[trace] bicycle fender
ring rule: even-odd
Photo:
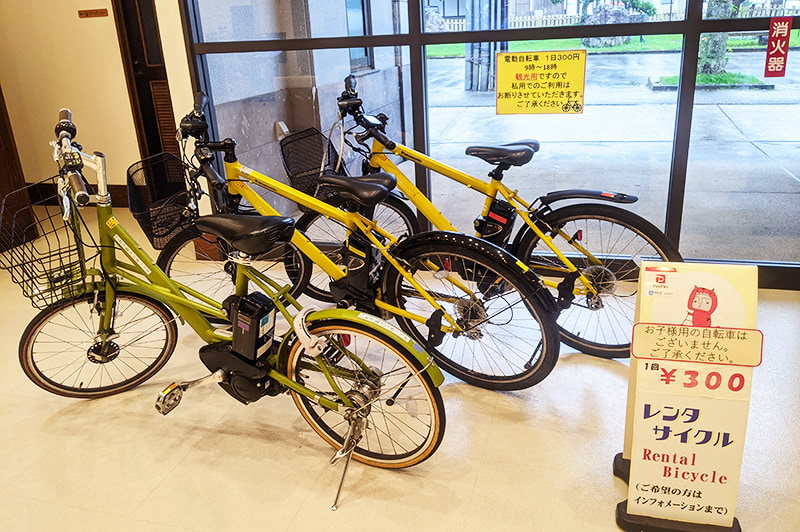
[[[307,322],[330,320],[338,320],[358,323],[372,329],[376,329],[402,346],[418,360],[423,367],[427,367],[426,371],[437,388],[444,382],[444,375],[424,348],[399,328],[373,315],[359,311],[347,309],[337,309],[333,308],[311,312],[306,318]],[[286,343],[286,339],[282,343]]]
[[[495,260],[503,263],[518,273],[523,280],[529,282],[534,289],[534,295],[537,299],[542,309],[549,313],[558,314],[559,310],[551,293],[542,284],[538,276],[524,263],[507,251],[492,243],[473,236],[447,231],[430,231],[414,235],[400,242],[392,253],[399,258],[409,258],[415,256],[414,248],[431,243],[442,244],[456,248],[469,249],[490,256]]]
[[[565,190],[554,191],[538,198],[542,203],[546,205],[559,201],[570,199],[590,199],[606,201],[617,203],[629,204],[638,201],[638,197],[633,195],[617,192],[595,190],[583,189],[567,189]]]
[[[390,190],[390,195],[394,196],[399,199],[403,200],[405,201],[410,199],[401,191],[395,189],[391,191]]]

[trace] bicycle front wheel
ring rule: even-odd
[[[439,345],[429,339],[429,332],[438,328],[435,322],[422,323],[401,315],[394,316],[402,328],[423,344],[434,357],[440,367],[468,383],[485,388],[499,390],[517,390],[533,386],[545,378],[556,365],[560,346],[554,315],[544,309],[536,293],[538,287],[511,266],[498,260],[476,248],[454,242],[444,243],[428,241],[405,247],[397,256],[413,277],[457,323],[461,330],[444,335]],[[397,269],[386,270],[385,287],[386,302],[424,317],[433,316],[435,309]],[[447,326],[448,322],[442,317],[440,325]]]
[[[319,213],[313,212],[304,215],[297,221],[296,228],[302,232],[335,263],[343,267],[343,251],[346,238],[346,228],[339,223],[326,217]],[[403,200],[390,194],[383,202],[376,205],[373,218],[382,229],[399,238],[404,235],[409,236],[416,234],[420,231],[419,224],[414,213]],[[306,291],[307,295],[324,302],[334,302],[330,292],[330,277],[319,267],[314,265]]]
[[[310,390],[318,397],[341,401],[337,391],[344,394],[366,414],[366,425],[353,454],[354,459],[367,464],[384,468],[403,468],[419,463],[431,456],[442,441],[445,425],[445,414],[441,395],[417,358],[389,336],[360,323],[341,320],[323,320],[309,323],[309,333],[327,339],[328,348],[317,358],[309,356],[299,341],[294,343],[288,357],[287,375]],[[294,402],[309,425],[334,448],[341,448],[349,428],[344,405],[337,411],[329,410],[302,394],[292,391]]]
[[[66,397],[81,398],[99,398],[126,391],[144,382],[158,372],[170,358],[176,345],[178,328],[170,312],[163,304],[152,298],[138,294],[122,292],[116,293],[112,331],[105,343],[98,339],[99,319],[99,307],[104,300],[104,293],[100,292],[96,301],[94,294],[86,294],[77,298],[57,302],[40,312],[27,327],[20,341],[19,354],[20,362],[25,373],[35,384],[49,392]]]
[[[157,264],[170,278],[218,301],[222,301],[228,296],[234,293],[235,286],[236,264],[227,258],[231,250],[227,243],[192,226],[171,239],[159,254]],[[291,284],[290,294],[295,297],[302,292],[311,274],[311,261],[291,243],[277,243],[273,249],[266,253],[253,257],[252,267],[283,286]]]
[[[576,204],[557,209],[544,218],[545,223],[559,232],[552,233],[552,244],[572,262],[588,279],[599,293],[595,298],[576,295],[569,307],[559,314],[558,323],[564,343],[585,353],[604,358],[620,358],[629,356],[638,288],[639,264],[643,261],[682,261],[680,254],[664,234],[648,221],[629,211],[605,204]],[[569,272],[553,251],[528,228],[521,242],[518,257],[525,262],[544,280],[548,280],[554,285],[562,281]],[[585,289],[576,279],[575,292]],[[551,289],[556,297],[559,290],[552,285]]]

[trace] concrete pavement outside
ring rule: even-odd
[[[467,145],[496,144],[524,138],[537,138],[543,145],[529,165],[507,171],[506,183],[530,200],[551,190],[567,188],[611,189],[638,195],[641,200],[630,208],[660,227],[664,227],[677,103],[677,92],[655,92],[647,88],[647,78],[679,73],[679,53],[640,54],[589,54],[587,60],[584,113],[569,115],[495,115],[494,94],[469,92],[463,89],[464,58],[432,59],[427,62],[430,148],[431,155],[472,175],[485,176],[490,167],[481,160],[463,155]],[[696,90],[680,250],[684,257],[800,261],[800,136],[796,118],[800,113],[800,68],[790,69],[786,78],[773,78],[775,90]],[[461,230],[469,231],[483,201],[480,196],[435,173],[431,185],[434,202]],[[764,52],[730,53],[729,70],[763,75]]]

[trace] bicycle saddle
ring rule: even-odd
[[[380,172],[366,176],[354,177],[328,174],[320,177],[319,184],[331,187],[346,199],[354,200],[363,206],[370,207],[375,205],[384,200],[396,185],[396,177],[391,174]]]
[[[272,216],[259,216],[219,214],[200,216],[195,222],[196,227],[200,230],[216,236],[224,240],[237,250],[252,255],[260,254],[270,250],[277,241],[289,241],[292,237],[294,230],[294,220],[288,217]]]
[[[539,148],[539,142],[532,139],[505,144],[501,146],[471,146],[467,148],[465,154],[478,157],[491,164],[499,164],[503,163],[515,166],[521,166],[530,161],[534,154]]]

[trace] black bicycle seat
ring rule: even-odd
[[[478,157],[487,162],[495,165],[503,163],[513,166],[521,166],[530,161],[534,154],[538,149],[538,142],[535,149],[530,145],[533,141],[520,141],[520,143],[516,143],[500,146],[471,146],[467,148],[465,154]]]
[[[343,176],[327,174],[320,177],[319,184],[332,188],[344,198],[356,201],[360,205],[367,207],[373,206],[384,200],[396,185],[396,177],[391,174],[382,172],[358,177]]]
[[[540,142],[535,139],[524,139],[504,144],[501,146],[511,146],[522,145],[530,147],[534,152],[538,152],[540,148]]]
[[[360,176],[353,176],[349,179],[355,179],[361,182],[368,183],[378,184],[386,188],[391,191],[397,186],[397,180],[395,175],[385,172],[377,172],[377,173]]]
[[[295,220],[289,217],[271,216],[260,216],[216,214],[199,217],[195,222],[196,227],[200,230],[216,236],[224,240],[237,250],[252,255],[264,253],[270,250],[277,241],[290,241],[294,231]]]

